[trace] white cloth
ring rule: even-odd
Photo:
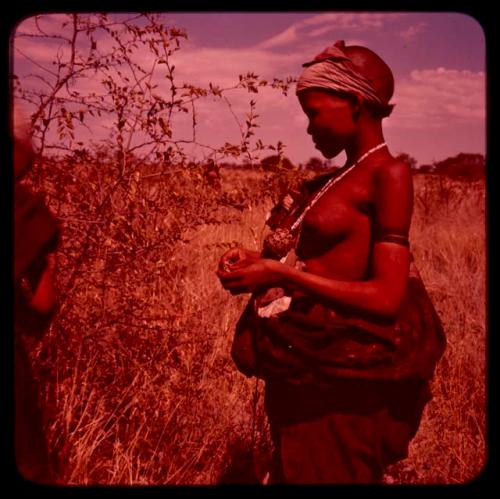
[[[255,299],[254,304],[255,311],[259,317],[272,317],[288,309],[290,305],[292,297],[286,294],[285,290],[282,288],[271,288]],[[280,260],[280,262],[294,267],[300,270],[304,269],[304,264],[296,255],[294,250],[292,249],[287,255]],[[261,307],[258,303],[264,303]]]

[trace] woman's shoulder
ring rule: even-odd
[[[391,156],[378,165],[375,172],[379,175],[403,175],[411,173],[411,168],[409,164],[405,161]]]
[[[410,165],[406,162],[397,158],[391,157],[379,165],[378,165],[374,173],[375,182],[380,185],[389,184],[398,184],[412,182],[412,171]]]

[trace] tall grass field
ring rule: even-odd
[[[258,172],[222,168],[219,186],[208,184],[202,175],[164,174],[147,169],[130,177],[130,183],[106,197],[104,177],[82,182],[86,174],[83,167],[78,181],[67,178],[64,190],[47,181],[43,186],[49,204],[62,223],[63,237],[57,257],[56,277],[61,299],[58,312],[41,344],[31,346],[31,356],[40,384],[40,394],[47,408],[46,433],[57,466],[58,482],[65,485],[118,484],[123,485],[214,484],[263,480],[272,451],[263,404],[263,382],[245,378],[234,366],[229,355],[234,326],[249,296],[234,297],[222,289],[215,273],[220,255],[235,243],[257,250],[263,238],[265,217],[273,203]],[[486,367],[485,182],[461,182],[437,175],[415,175],[415,202],[410,241],[414,258],[447,332],[447,349],[432,384],[434,397],[426,407],[420,429],[411,444],[408,458],[390,468],[384,478],[386,484],[451,484],[468,482],[478,475],[485,464],[487,452],[485,397]]]

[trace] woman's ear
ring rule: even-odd
[[[354,121],[355,119],[356,121],[361,113],[361,109],[364,102],[364,97],[357,93],[354,93],[350,99],[349,98],[352,113]]]

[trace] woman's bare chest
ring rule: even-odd
[[[369,223],[373,204],[373,192],[371,178],[367,173],[354,175],[330,187],[307,211],[302,222],[302,233],[312,237],[328,240],[343,237]]]

